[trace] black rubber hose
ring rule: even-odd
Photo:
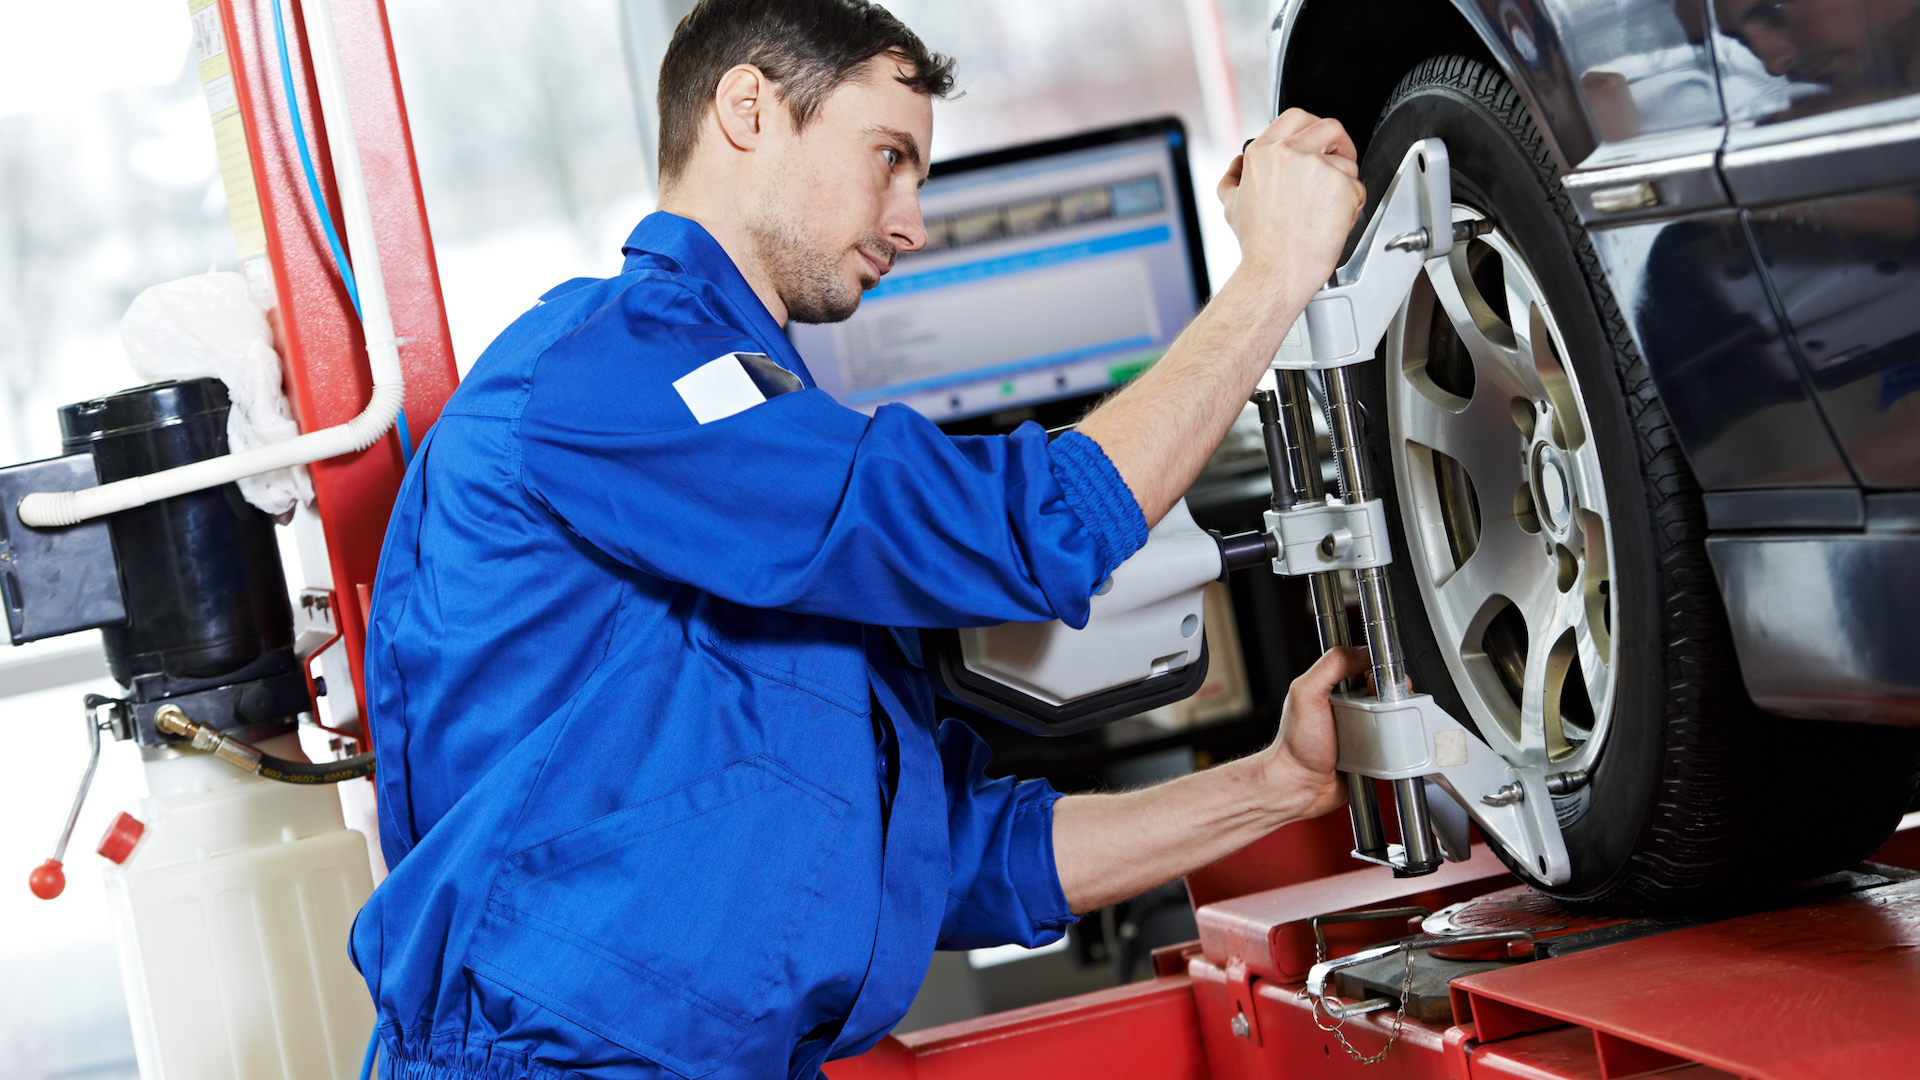
[[[298,762],[263,754],[254,771],[262,777],[280,782],[306,785],[331,784],[373,775],[376,757],[371,752],[329,762],[313,763]]]
[[[266,754],[257,747],[194,722],[175,705],[169,704],[157,709],[154,718],[155,725],[162,733],[187,740],[194,749],[210,752],[241,769],[274,781],[306,785],[331,784],[371,775],[375,768],[374,754],[366,753],[340,760],[318,763],[299,762]]]

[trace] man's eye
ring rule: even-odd
[[[894,148],[889,147],[881,149],[889,171],[897,166],[901,157],[900,152]]]

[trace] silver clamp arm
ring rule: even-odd
[[[1382,500],[1372,499],[1356,505],[1332,501],[1264,512],[1266,530],[1278,552],[1271,561],[1274,574],[1291,576],[1383,566],[1393,561],[1386,526],[1386,512]]]
[[[1427,260],[1449,254],[1455,242],[1465,240],[1481,230],[1477,222],[1452,223],[1449,157],[1444,143],[1435,137],[1417,141],[1410,147],[1352,255],[1308,304],[1304,314],[1310,349],[1284,348],[1272,366],[1295,370],[1320,370],[1342,367],[1373,359],[1377,346]]]
[[[1513,766],[1436,704],[1430,695],[1416,694],[1393,702],[1336,693],[1332,698],[1340,771],[1390,781],[1429,776],[1459,803],[1476,825],[1524,864],[1528,873],[1544,884],[1561,885],[1571,878],[1571,864],[1551,799],[1586,779],[1568,774],[1549,774],[1540,766]]]

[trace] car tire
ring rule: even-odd
[[[1462,442],[1462,460],[1500,462],[1493,449],[1512,442],[1514,463],[1475,479],[1459,461],[1416,444],[1414,388],[1453,407],[1477,394],[1507,393],[1506,375],[1443,339],[1460,322],[1435,298],[1422,310],[1417,287],[1374,362],[1353,370],[1364,408],[1372,476],[1388,506],[1395,560],[1389,574],[1413,683],[1514,761],[1532,751],[1587,763],[1587,786],[1555,801],[1572,864],[1572,880],[1549,887],[1503,850],[1500,856],[1535,887],[1579,908],[1640,911],[1716,905],[1855,865],[1881,846],[1913,799],[1920,751],[1918,730],[1792,720],[1761,713],[1746,694],[1705,546],[1707,530],[1700,492],[1590,244],[1556,176],[1549,154],[1513,87],[1500,73],[1470,58],[1442,55],[1421,63],[1400,82],[1382,111],[1361,169],[1371,200],[1377,200],[1414,140],[1439,136],[1449,148],[1456,215],[1491,217],[1497,232],[1473,243],[1501,255],[1496,270],[1483,270],[1491,256],[1466,248],[1452,287],[1504,294],[1511,310],[1527,294],[1531,341],[1548,340],[1550,352],[1531,348],[1543,385],[1575,389],[1456,413],[1491,425],[1510,412],[1510,427]],[[1474,590],[1445,588],[1482,547],[1462,547],[1460,535],[1516,538],[1530,506],[1536,530],[1523,539],[1548,576],[1561,569],[1537,611],[1575,611],[1558,641],[1555,619],[1495,594],[1482,609],[1448,607]],[[1481,373],[1435,393],[1446,356]],[[1581,426],[1579,456],[1558,446],[1562,423]],[[1561,545],[1550,536],[1556,512],[1565,516]],[[1568,496],[1573,477],[1595,482]],[[1486,540],[1488,558],[1508,549]],[[1535,565],[1515,558],[1486,566]],[[1528,715],[1544,716],[1534,737]]]

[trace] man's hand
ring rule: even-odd
[[[1344,786],[1333,769],[1338,758],[1328,694],[1341,679],[1366,671],[1366,652],[1359,649],[1334,649],[1293,682],[1284,706],[1279,734],[1269,748],[1249,757],[1139,791],[1104,795],[1070,796],[1055,803],[1053,835],[1057,873],[1072,911],[1082,913],[1128,899],[1213,862],[1288,823],[1325,814],[1344,803]]]
[[[1293,811],[1298,818],[1317,817],[1346,803],[1346,788],[1335,771],[1338,756],[1330,699],[1331,691],[1344,679],[1368,672],[1368,652],[1362,648],[1330,649],[1315,664],[1291,683],[1283,708],[1279,732],[1274,742],[1263,752],[1268,787],[1298,801]]]
[[[1289,109],[1249,145],[1221,182],[1219,193],[1243,250],[1242,264],[1154,366],[1082,421],[1079,431],[1100,445],[1134,496],[1149,526],[1155,525],[1189,487],[1234,420],[1306,304],[1329,277],[1365,199],[1351,141],[1338,122]]]
[[[1289,109],[1274,121],[1235,158],[1217,188],[1229,224],[1242,246],[1242,265],[1261,277],[1277,277],[1306,291],[1298,299],[1302,304],[1319,288],[1338,261],[1347,236],[1365,204],[1366,192],[1360,181],[1355,146],[1338,120],[1318,118],[1299,109]],[[1296,283],[1303,270],[1309,275]]]

